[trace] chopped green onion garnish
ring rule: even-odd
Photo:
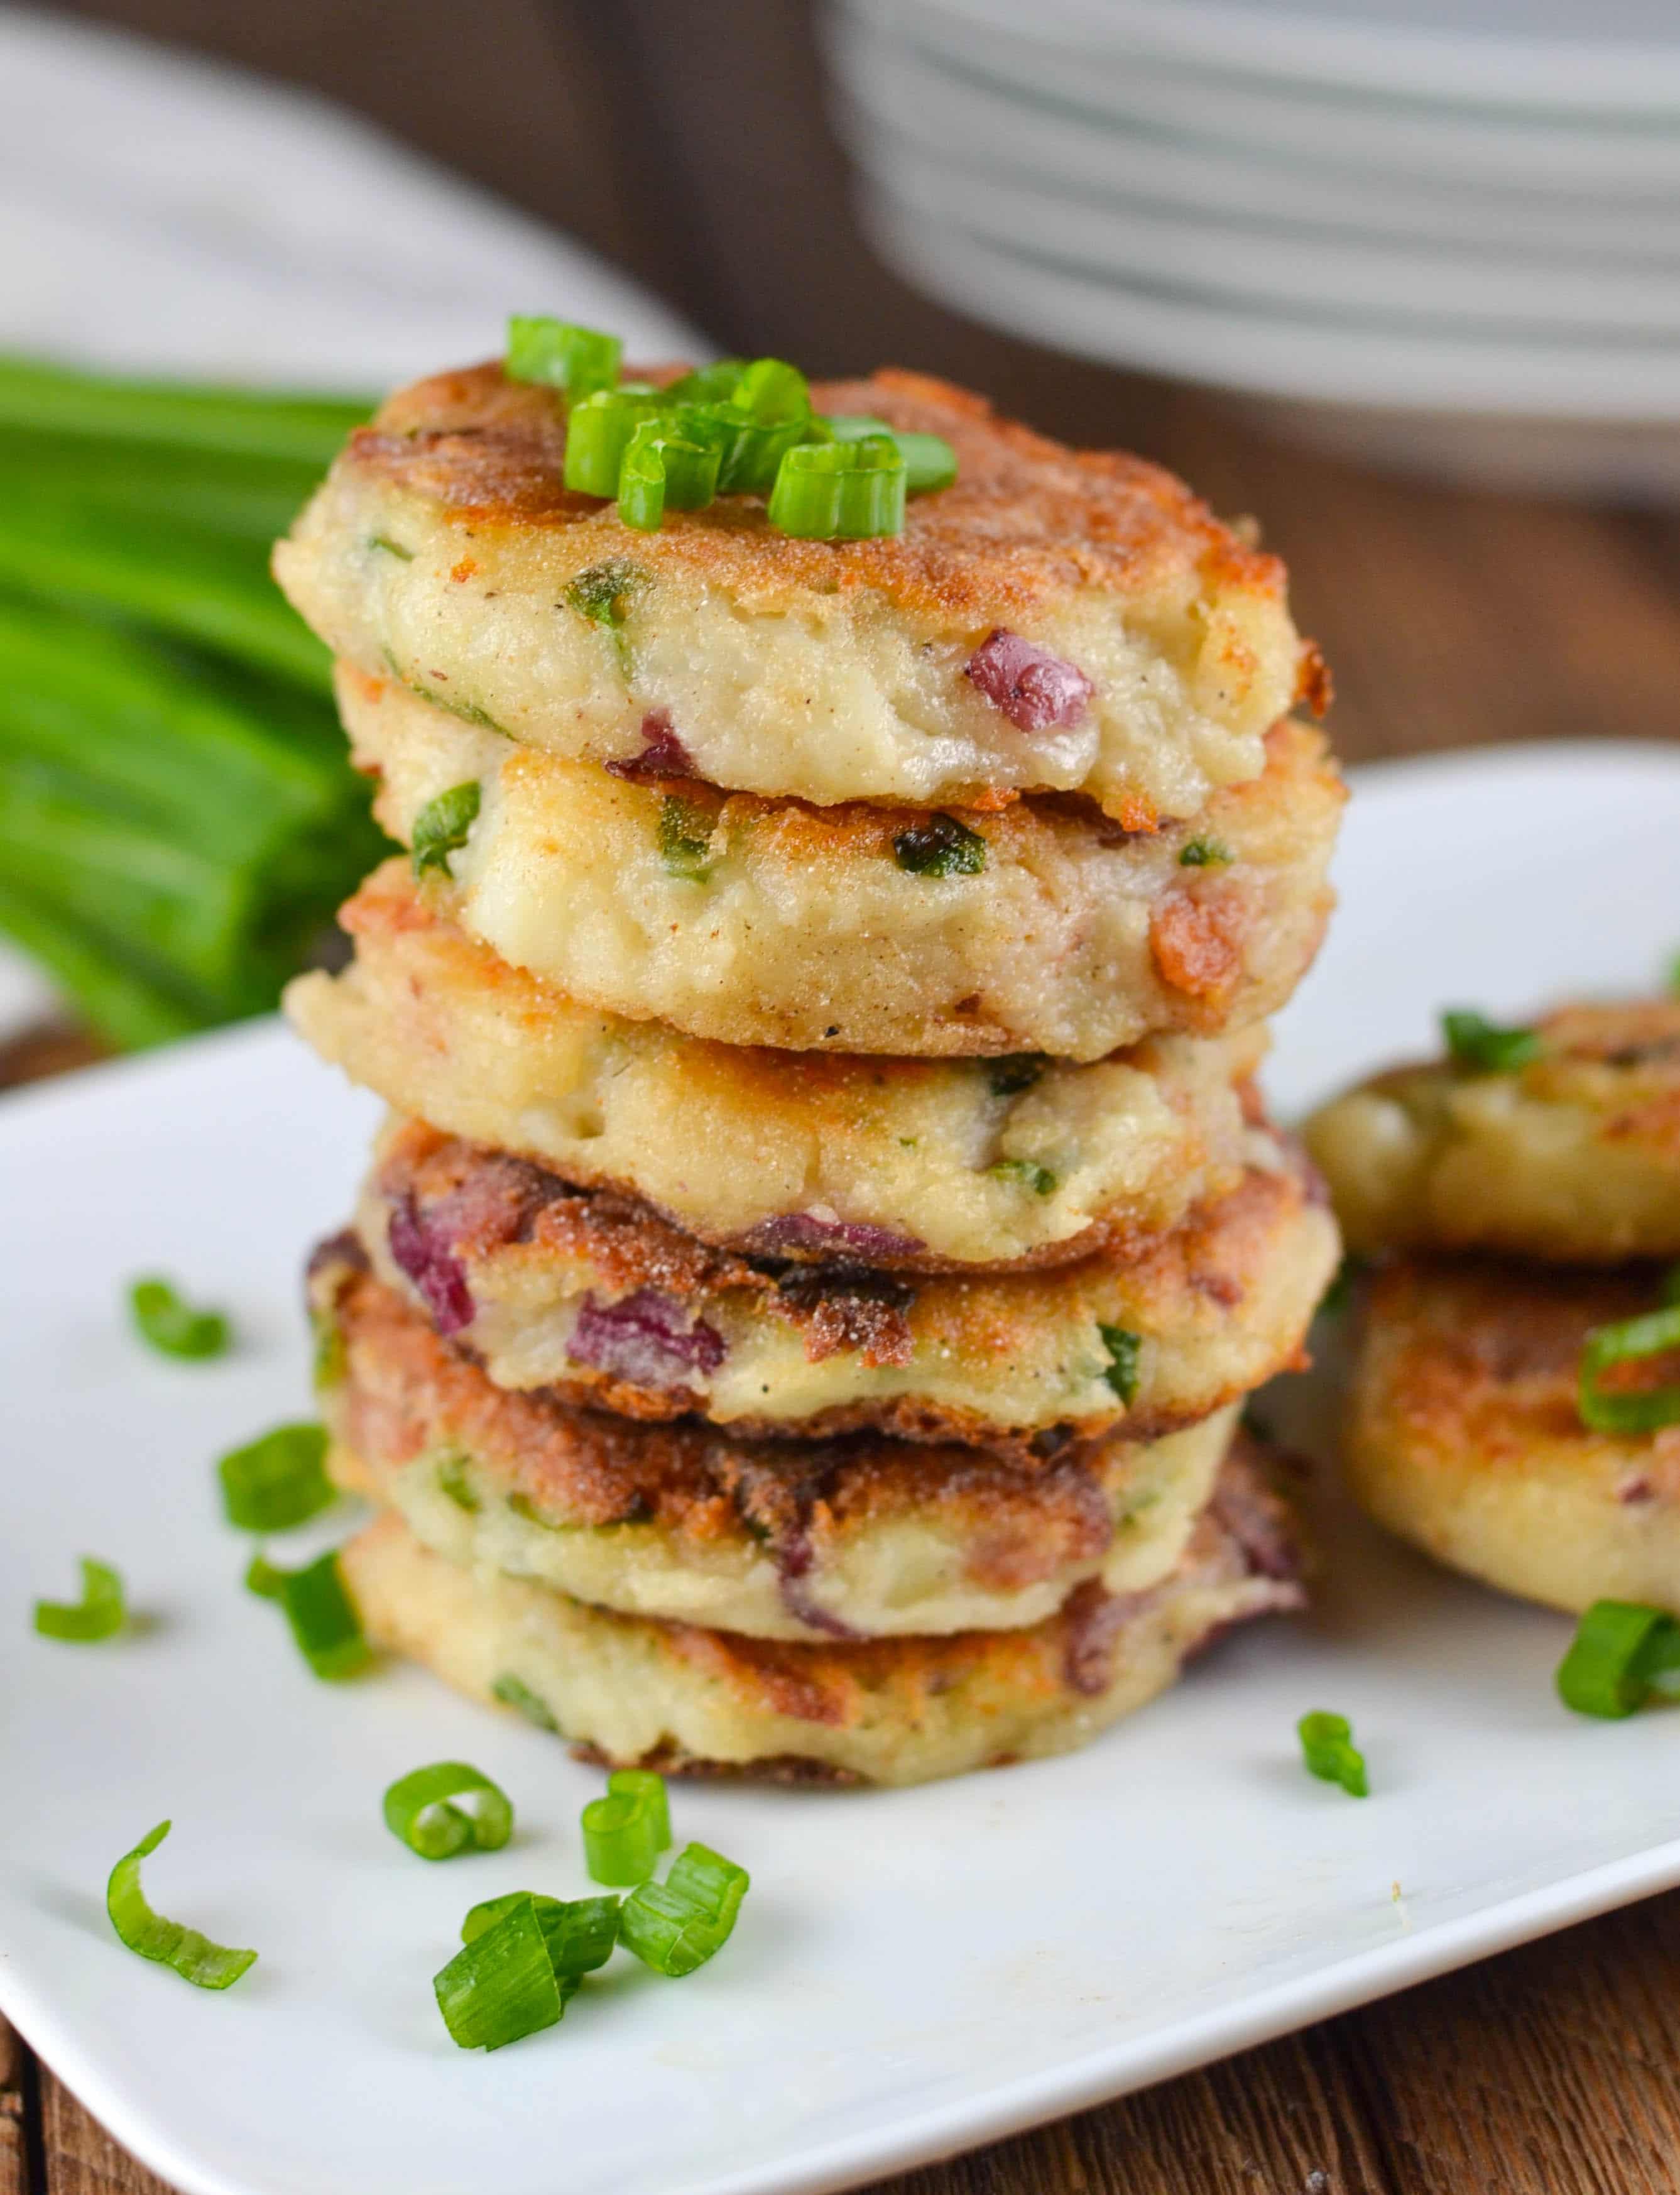
[[[639,1884],[653,1875],[659,1853],[671,1843],[669,1810],[663,1778],[648,1772],[618,1771],[609,1775],[607,1795],[585,1805],[581,1818],[586,1862],[590,1876],[600,1883],[615,1886]]]
[[[1654,1689],[1669,1690],[1669,1685],[1656,1681],[1671,1675],[1680,1661],[1680,1628],[1666,1612],[1647,1605],[1606,1599],[1595,1602],[1582,1616],[1571,1644],[1556,1676],[1556,1689],[1563,1702],[1576,1712],[1607,1719],[1624,1719],[1643,1703]]]
[[[34,1629],[41,1635],[66,1642],[89,1643],[108,1639],[122,1628],[125,1616],[124,1593],[120,1575],[115,1569],[93,1558],[83,1557],[80,1563],[83,1598],[77,1604],[37,1600],[33,1611]]]
[[[135,1281],[129,1289],[129,1305],[135,1325],[143,1339],[159,1352],[184,1359],[201,1360],[225,1354],[231,1334],[227,1319],[220,1311],[195,1309],[181,1298],[170,1282],[160,1276],[150,1276]]]
[[[1544,1046],[1538,1032],[1528,1028],[1498,1026],[1472,1010],[1453,1009],[1441,1014],[1442,1030],[1453,1064],[1473,1071],[1499,1074],[1516,1071],[1539,1057]]]
[[[482,1505],[473,1483],[469,1466],[465,1456],[449,1456],[437,1468],[437,1480],[440,1489],[455,1506],[469,1513],[476,1513]]]
[[[910,873],[938,878],[979,874],[986,867],[987,839],[946,813],[936,812],[924,822],[895,836],[892,844],[898,865]]]
[[[514,1818],[511,1804],[498,1786],[466,1763],[442,1762],[417,1769],[390,1785],[383,1795],[383,1810],[387,1827],[411,1850],[427,1860],[444,1860],[471,1849],[491,1851],[503,1847],[511,1835]],[[453,1803],[465,1797],[468,1805]]]
[[[1042,1078],[1050,1063],[1046,1055],[1032,1053],[1003,1057],[984,1063],[983,1070],[992,1094],[998,1097],[1015,1096],[1033,1087]]]
[[[722,404],[728,401],[749,361],[740,359],[724,359],[686,374],[667,388],[663,395],[671,404]]]
[[[837,442],[850,443],[872,435],[889,435],[906,464],[906,493],[912,495],[941,490],[954,484],[958,465],[953,446],[941,436],[927,433],[893,429],[888,423],[869,415],[820,415],[820,423]]]
[[[415,552],[403,546],[389,537],[381,534],[369,536],[367,545],[371,550],[388,554],[404,562],[414,561]]]
[[[231,1949],[215,1944],[198,1931],[155,1915],[146,1899],[141,1881],[141,1865],[170,1833],[171,1823],[164,1819],[115,1864],[107,1881],[106,1909],[115,1932],[125,1946],[145,1958],[167,1965],[194,1986],[216,1990],[226,1990],[256,1961],[256,1950]]]
[[[661,799],[657,829],[657,845],[664,867],[670,874],[692,882],[704,882],[710,871],[711,827],[707,817],[679,796],[667,795]]]
[[[806,421],[811,415],[808,383],[803,373],[789,363],[768,356],[754,360],[742,368],[728,400],[732,407],[742,412],[760,426]]]
[[[1215,866],[1228,864],[1234,860],[1232,850],[1223,841],[1211,836],[1201,836],[1191,839],[1182,850],[1178,858],[1179,865],[1189,867]]]
[[[562,1983],[555,1973],[535,1902],[528,1893],[514,1893],[498,1918],[469,1941],[433,1979],[436,2001],[451,2037],[460,2048],[493,2050],[557,2023],[578,1985],[573,1979]]]
[[[546,1703],[518,1677],[511,1673],[504,1673],[495,1679],[491,1689],[495,1698],[520,1714],[534,1726],[551,1732],[557,1731],[558,1725]]]
[[[620,1924],[621,1940],[636,1956],[659,1972],[675,1979],[688,1974],[715,1955],[729,1936],[751,1881],[746,1871],[703,1845],[691,1842],[674,1864],[665,1884],[644,1881],[624,1902]]]
[[[619,337],[549,317],[513,315],[509,321],[505,370],[509,378],[561,388],[574,403],[597,391],[614,389],[618,381],[622,343]]]
[[[1680,952],[1670,957],[1666,972],[1666,987],[1671,994],[1680,996]]]
[[[1365,1759],[1351,1743],[1351,1725],[1346,1717],[1332,1712],[1318,1711],[1303,1715],[1297,1725],[1305,1766],[1315,1777],[1339,1784],[1348,1795],[1360,1798],[1369,1795]]]
[[[415,818],[411,836],[411,864],[414,876],[420,878],[434,868],[451,876],[449,855],[463,847],[480,810],[480,789],[478,781],[464,781],[440,793],[424,804]]]
[[[904,527],[906,467],[892,437],[875,435],[854,443],[803,443],[787,451],[781,459],[768,506],[768,522],[792,537],[819,539],[862,539],[899,534]]]
[[[1098,1322],[1098,1332],[1111,1362],[1102,1376],[1125,1405],[1129,1409],[1137,1396],[1142,1337],[1137,1334],[1109,1323]]]
[[[324,1427],[316,1423],[297,1422],[280,1426],[251,1443],[223,1455],[217,1466],[227,1518],[236,1528],[262,1533],[287,1530],[302,1523],[331,1504],[337,1495],[324,1468],[328,1438]]]
[[[251,1593],[279,1602],[299,1649],[318,1678],[337,1681],[359,1674],[372,1658],[355,1606],[344,1583],[336,1553],[331,1551],[308,1565],[293,1571],[282,1570],[259,1554],[247,1569],[245,1583]]]
[[[563,1901],[539,1893],[514,1893],[485,1901],[471,1908],[462,1922],[463,1944],[473,1942],[504,1915],[520,1897],[529,1894],[544,1932],[554,1971],[563,1980],[595,1970],[606,1963],[618,1942],[621,1900],[611,1896]]]
[[[1614,1364],[1659,1356],[1680,1348],[1680,1305],[1671,1305],[1665,1309],[1589,1331],[1581,1357],[1578,1408],[1582,1420],[1590,1429],[1615,1434],[1643,1434],[1680,1420],[1680,1386],[1670,1386],[1643,1391],[1608,1391],[1601,1384],[1602,1374]]]
[[[661,524],[665,508],[690,510],[701,508],[712,500],[718,484],[720,450],[716,441],[687,438],[672,423],[652,419],[637,426],[624,454],[618,485],[618,510],[620,521],[636,530],[656,531]]]
[[[572,406],[567,414],[563,478],[567,488],[609,499],[618,494],[621,464],[638,427],[660,413],[660,398],[612,389],[600,392]]]
[[[1053,1194],[1058,1184],[1058,1176],[1038,1162],[1021,1158],[1005,1158],[993,1163],[987,1171],[997,1178],[1021,1183],[1038,1196],[1044,1197]]]

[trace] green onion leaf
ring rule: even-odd
[[[1102,1376],[1125,1405],[1129,1409],[1136,1399],[1139,1384],[1142,1335],[1109,1323],[1098,1322],[1098,1332],[1111,1362]]]
[[[141,1881],[141,1863],[160,1845],[170,1830],[171,1822],[164,1819],[115,1864],[107,1881],[106,1909],[115,1932],[126,1948],[147,1959],[167,1965],[196,1987],[222,1991],[238,1980],[257,1959],[256,1950],[231,1949],[215,1944],[198,1931],[155,1915],[146,1899]]]
[[[626,642],[622,630],[630,599],[648,583],[648,575],[627,558],[613,557],[585,569],[573,579],[564,590],[564,602],[580,614],[602,627],[612,637],[623,668],[627,661]],[[616,493],[616,474],[610,493]]]
[[[618,482],[618,514],[623,523],[637,530],[658,531],[667,504],[673,509],[701,509],[712,499],[718,484],[720,451],[717,441],[685,436],[670,422],[653,418],[636,426],[624,455]]]
[[[415,877],[422,877],[434,868],[451,876],[449,854],[463,847],[480,808],[480,789],[478,781],[464,781],[440,793],[424,804],[415,818],[411,835],[411,866]]]
[[[811,413],[808,384],[803,372],[785,361],[763,356],[742,367],[728,400],[733,408],[744,413],[757,424],[768,425],[807,420]]]
[[[95,1558],[81,1558],[82,1601],[73,1604],[37,1599],[33,1607],[33,1628],[43,1636],[66,1642],[89,1643],[108,1639],[122,1628],[125,1616],[124,1593],[120,1575],[115,1569]]]
[[[1666,1612],[1647,1605],[1606,1599],[1595,1602],[1580,1617],[1577,1630],[1556,1676],[1556,1689],[1564,1703],[1576,1712],[1605,1719],[1624,1719],[1643,1705],[1653,1689],[1670,1690],[1668,1683],[1654,1685],[1654,1679],[1670,1678],[1680,1657],[1680,1628]]]
[[[941,878],[981,873],[986,865],[987,843],[985,838],[949,815],[940,811],[930,815],[926,821],[894,837],[895,857],[901,868],[912,874]]]
[[[1305,1714],[1297,1724],[1305,1767],[1316,1777],[1338,1784],[1348,1795],[1361,1798],[1369,1795],[1365,1759],[1351,1743],[1351,1725],[1346,1717],[1326,1710]]]
[[[982,1070],[993,1096],[1013,1097],[1034,1086],[1043,1077],[1050,1063],[1047,1055],[1029,1053],[999,1057],[983,1063]]]
[[[746,1871],[703,1845],[691,1842],[676,1861],[665,1884],[644,1881],[624,1902],[620,1925],[621,1939],[634,1954],[655,1970],[675,1979],[688,1974],[715,1955],[729,1936],[751,1880]]]
[[[1234,859],[1231,849],[1223,841],[1211,836],[1199,836],[1188,842],[1178,856],[1179,865],[1188,867],[1219,866],[1230,863]]]
[[[521,1896],[529,1895],[544,1932],[552,1967],[563,1982],[605,1965],[618,1941],[621,1900],[611,1896],[563,1901],[543,1894],[513,1893],[482,1902],[470,1909],[461,1923],[463,1944],[470,1944],[503,1916]]]
[[[791,537],[818,539],[860,539],[899,534],[903,529],[906,475],[906,464],[891,436],[872,435],[854,443],[803,443],[788,450],[781,458],[768,506],[768,522]]]
[[[415,552],[405,547],[388,536],[376,533],[368,537],[367,545],[370,550],[388,554],[405,562],[414,561]]]
[[[1444,1011],[1441,1023],[1453,1063],[1470,1071],[1496,1074],[1514,1072],[1541,1056],[1542,1039],[1534,1029],[1519,1027],[1504,1028],[1490,1023],[1478,1012],[1464,1008]]]
[[[534,1901],[529,1893],[515,1893],[498,1918],[469,1941],[433,1979],[437,2004],[451,2037],[460,2048],[493,2050],[557,2023],[578,1984],[572,1979],[563,1985],[556,1974]]]
[[[646,1771],[617,1771],[609,1775],[607,1795],[586,1804],[581,1817],[586,1864],[592,1879],[609,1886],[637,1885],[653,1875],[659,1855],[671,1841],[668,1803],[662,1777]]]
[[[609,499],[618,494],[620,467],[637,428],[660,414],[661,399],[620,390],[601,391],[571,406],[567,415],[563,478],[567,488]]]
[[[492,1852],[507,1845],[515,1820],[511,1803],[498,1786],[466,1763],[441,1762],[415,1770],[391,1784],[383,1795],[383,1811],[387,1827],[413,1852],[429,1861],[445,1860],[471,1849]],[[465,1806],[452,1803],[464,1796],[472,1802]]]
[[[1644,1391],[1606,1390],[1601,1377],[1612,1365],[1656,1357],[1680,1348],[1680,1305],[1671,1305],[1664,1309],[1589,1331],[1581,1357],[1578,1408],[1583,1423],[1591,1430],[1614,1434],[1643,1434],[1680,1420],[1680,1387],[1673,1385]]]
[[[945,489],[953,484],[958,475],[958,460],[952,446],[942,437],[928,433],[895,430],[886,422],[869,415],[819,415],[820,423],[837,442],[852,443],[871,436],[889,435],[904,459],[906,471],[906,493],[912,495]]]
[[[722,360],[684,375],[664,391],[665,400],[672,405],[716,405],[728,402],[749,361],[737,358]]]
[[[344,1583],[337,1553],[331,1551],[302,1569],[288,1572],[270,1564],[259,1553],[245,1574],[246,1588],[258,1596],[276,1600],[283,1609],[298,1648],[318,1678],[335,1682],[360,1673],[372,1658],[355,1606]]]
[[[703,882],[710,873],[711,825],[708,818],[680,796],[668,795],[661,798],[656,835],[658,849],[663,864],[668,873],[691,882]]]
[[[617,387],[623,343],[614,336],[547,316],[513,316],[509,320],[505,369],[508,378],[561,388],[574,404],[596,392]]]
[[[535,1727],[552,1732],[557,1731],[558,1725],[546,1703],[518,1677],[511,1673],[503,1673],[495,1679],[491,1688],[494,1698],[520,1714]]]
[[[238,1529],[262,1533],[287,1530],[304,1522],[331,1504],[337,1495],[324,1468],[328,1438],[324,1427],[314,1422],[283,1424],[253,1442],[224,1455],[217,1464],[226,1517]]]
[[[195,1309],[182,1299],[170,1281],[160,1276],[147,1276],[131,1284],[129,1299],[133,1321],[142,1339],[159,1352],[183,1359],[201,1360],[223,1355],[230,1344],[229,1321],[220,1311]]]
[[[482,1506],[473,1483],[468,1459],[460,1455],[452,1455],[439,1465],[436,1476],[440,1491],[457,1507],[469,1513],[477,1513]]]
[[[996,1178],[1020,1183],[1042,1198],[1053,1194],[1058,1184],[1058,1176],[1038,1162],[1022,1158],[1004,1158],[995,1162],[986,1170]]]

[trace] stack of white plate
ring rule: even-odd
[[[1680,493],[1680,0],[836,0],[827,21],[843,126],[864,176],[866,215],[882,249],[915,284],[975,316],[1070,352],[1250,392],[1297,428],[1373,453],[1544,485],[1637,494]]]

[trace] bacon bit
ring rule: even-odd
[[[476,574],[480,567],[476,559],[468,556],[463,558],[451,568],[450,578],[457,584],[463,583]]]
[[[1150,953],[1163,984],[1189,997],[1217,1004],[1231,990],[1240,971],[1241,957],[1238,937],[1240,924],[1240,911],[1227,900],[1177,890],[1169,894],[1151,916]]]
[[[1079,667],[1002,628],[996,628],[964,666],[964,675],[1020,730],[1033,732],[1075,724],[1084,715],[1095,688]]]
[[[585,1297],[567,1345],[567,1355],[574,1362],[640,1386],[669,1393],[686,1386],[690,1371],[713,1372],[723,1362],[727,1345],[716,1330],[703,1320],[689,1324],[682,1304],[662,1291],[644,1287],[613,1304],[598,1305],[592,1293]]]
[[[695,775],[692,758],[673,728],[669,712],[660,708],[645,715],[640,729],[645,748],[640,756],[607,761],[604,766],[607,773],[630,782],[658,781],[675,777],[688,777]]]
[[[906,1257],[918,1253],[926,1247],[923,1240],[896,1233],[874,1224],[822,1217],[814,1213],[783,1213],[756,1224],[745,1240],[748,1248],[761,1254],[772,1255],[799,1252],[826,1253],[846,1252],[860,1259]]]
[[[1068,1687],[1089,1697],[1102,1694],[1113,1680],[1114,1652],[1119,1634],[1127,1620],[1147,1597],[1141,1593],[1114,1595],[1108,1593],[1099,1580],[1091,1579],[1080,1585],[1064,1604],[1063,1674]]]

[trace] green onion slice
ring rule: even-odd
[[[296,1422],[279,1426],[253,1442],[223,1455],[216,1466],[227,1519],[238,1529],[262,1533],[291,1529],[319,1512],[334,1501],[337,1494],[324,1469],[328,1436],[319,1423]]]
[[[894,855],[899,867],[912,874],[940,878],[979,874],[985,869],[987,838],[948,814],[936,811],[922,822],[894,837]]]
[[[130,1287],[129,1299],[133,1322],[142,1339],[158,1352],[187,1360],[202,1360],[223,1355],[229,1346],[230,1329],[227,1316],[217,1311],[197,1309],[187,1302],[167,1278],[153,1276],[136,1280]]]
[[[1199,836],[1188,842],[1178,856],[1179,865],[1188,867],[1219,866],[1228,864],[1234,860],[1232,850],[1224,841],[1211,836]]]
[[[887,422],[868,415],[819,415],[820,420],[837,442],[850,443],[872,435],[889,435],[906,463],[907,493],[913,495],[941,490],[953,484],[958,475],[958,460],[952,446],[942,437],[928,433],[893,429]]]
[[[529,1895],[544,1932],[554,1971],[563,1980],[598,1968],[607,1962],[618,1941],[621,1900],[611,1896],[564,1901],[543,1894],[514,1893],[485,1901],[470,1909],[461,1923],[463,1944],[470,1944],[503,1916],[521,1896]]]
[[[298,1648],[318,1678],[336,1682],[359,1674],[373,1658],[355,1606],[344,1583],[337,1553],[330,1551],[311,1564],[291,1572],[270,1564],[261,1553],[254,1558],[245,1575],[247,1589],[262,1597],[276,1600],[283,1609]]]
[[[1654,1690],[1672,1694],[1680,1665],[1680,1626],[1665,1611],[1646,1605],[1606,1599],[1595,1602],[1581,1616],[1574,1639],[1556,1674],[1556,1689],[1564,1703],[1576,1712],[1606,1719],[1623,1719],[1642,1706]]]
[[[731,1933],[751,1879],[745,1870],[705,1846],[691,1842],[675,1862],[664,1885],[644,1881],[624,1902],[620,1924],[620,1936],[628,1949],[655,1970],[675,1979],[688,1974],[715,1955]]]
[[[1046,1054],[1027,1053],[998,1057],[985,1063],[982,1069],[992,1095],[999,1097],[1012,1097],[1031,1089],[1041,1080],[1051,1064]]]
[[[469,1513],[477,1513],[482,1506],[474,1483],[469,1460],[464,1455],[454,1455],[444,1459],[438,1466],[436,1476],[440,1491],[457,1507]]]
[[[620,469],[633,437],[642,424],[659,417],[662,406],[659,397],[614,390],[599,392],[572,407],[567,415],[563,476],[567,488],[610,499],[619,493]]]
[[[1470,1009],[1452,1009],[1441,1015],[1443,1034],[1453,1064],[1471,1071],[1496,1074],[1514,1072],[1539,1057],[1544,1047],[1539,1032],[1525,1027],[1499,1027]]]
[[[78,1604],[37,1600],[33,1610],[34,1629],[41,1635],[63,1641],[90,1644],[111,1637],[122,1628],[125,1616],[124,1593],[119,1572],[95,1558],[81,1558],[83,1598]]]
[[[1110,1362],[1102,1376],[1127,1409],[1135,1402],[1139,1386],[1142,1335],[1112,1324],[1098,1322],[1098,1332]]]
[[[532,1894],[521,1893],[504,1902],[505,1910],[459,1951],[433,1979],[437,2004],[452,2038],[460,2048],[494,2050],[557,2023],[578,1985],[574,1979],[562,1982],[555,1973],[541,1921]]]
[[[505,369],[508,378],[561,388],[574,403],[596,392],[617,388],[623,343],[618,337],[548,316],[513,316],[509,320]]]
[[[803,443],[787,451],[781,459],[768,506],[768,522],[791,537],[818,539],[862,539],[902,533],[907,475],[905,461],[890,435],[871,435],[854,443]]]
[[[1614,1434],[1640,1434],[1653,1432],[1680,1420],[1680,1387],[1673,1385],[1643,1391],[1608,1390],[1602,1385],[1602,1374],[1613,1365],[1659,1356],[1680,1348],[1680,1305],[1671,1305],[1663,1309],[1589,1331],[1581,1357],[1578,1408],[1582,1421],[1591,1430]]]
[[[491,1687],[492,1696],[499,1702],[513,1709],[535,1727],[551,1732],[557,1731],[557,1723],[545,1702],[516,1675],[511,1673],[503,1673],[496,1679]]]
[[[658,531],[666,508],[690,510],[705,507],[716,493],[721,450],[717,440],[684,434],[672,423],[647,419],[636,427],[624,453],[618,484],[618,513],[622,522],[639,531]]]
[[[1328,1711],[1314,1711],[1301,1717],[1297,1726],[1305,1766],[1316,1777],[1338,1784],[1348,1795],[1361,1798],[1369,1795],[1365,1758],[1351,1743],[1351,1725],[1347,1717]]]
[[[1041,1198],[1052,1195],[1058,1185],[1058,1176],[1036,1161],[1021,1158],[1005,1158],[994,1162],[987,1171],[996,1178],[1021,1184]]]
[[[469,1765],[458,1762],[440,1762],[417,1769],[392,1783],[383,1795],[383,1812],[388,1829],[418,1856],[431,1861],[445,1860],[469,1850],[494,1851],[506,1845],[512,1833],[514,1816],[511,1803],[498,1786]]]
[[[256,1950],[231,1949],[214,1943],[199,1932],[153,1913],[146,1898],[141,1880],[141,1864],[169,1835],[172,1823],[163,1820],[113,1867],[107,1882],[106,1909],[115,1932],[125,1946],[143,1957],[168,1966],[196,1987],[223,1990],[241,1977],[258,1957]]]
[[[445,791],[424,804],[415,818],[411,836],[411,864],[414,876],[420,878],[434,868],[452,875],[448,856],[463,846],[480,809],[480,789],[478,781],[465,781]]]
[[[703,882],[710,873],[711,820],[678,795],[666,795],[661,800],[656,832],[657,846],[663,864],[668,873],[690,882]]]
[[[606,1886],[626,1886],[642,1883],[653,1875],[659,1854],[671,1841],[668,1803],[662,1777],[647,1771],[615,1771],[609,1776],[607,1796],[590,1801],[583,1810],[581,1822],[587,1868],[592,1878]]]
[[[681,377],[663,392],[667,401],[672,404],[724,404],[730,399],[749,361],[736,358],[719,360]]]

